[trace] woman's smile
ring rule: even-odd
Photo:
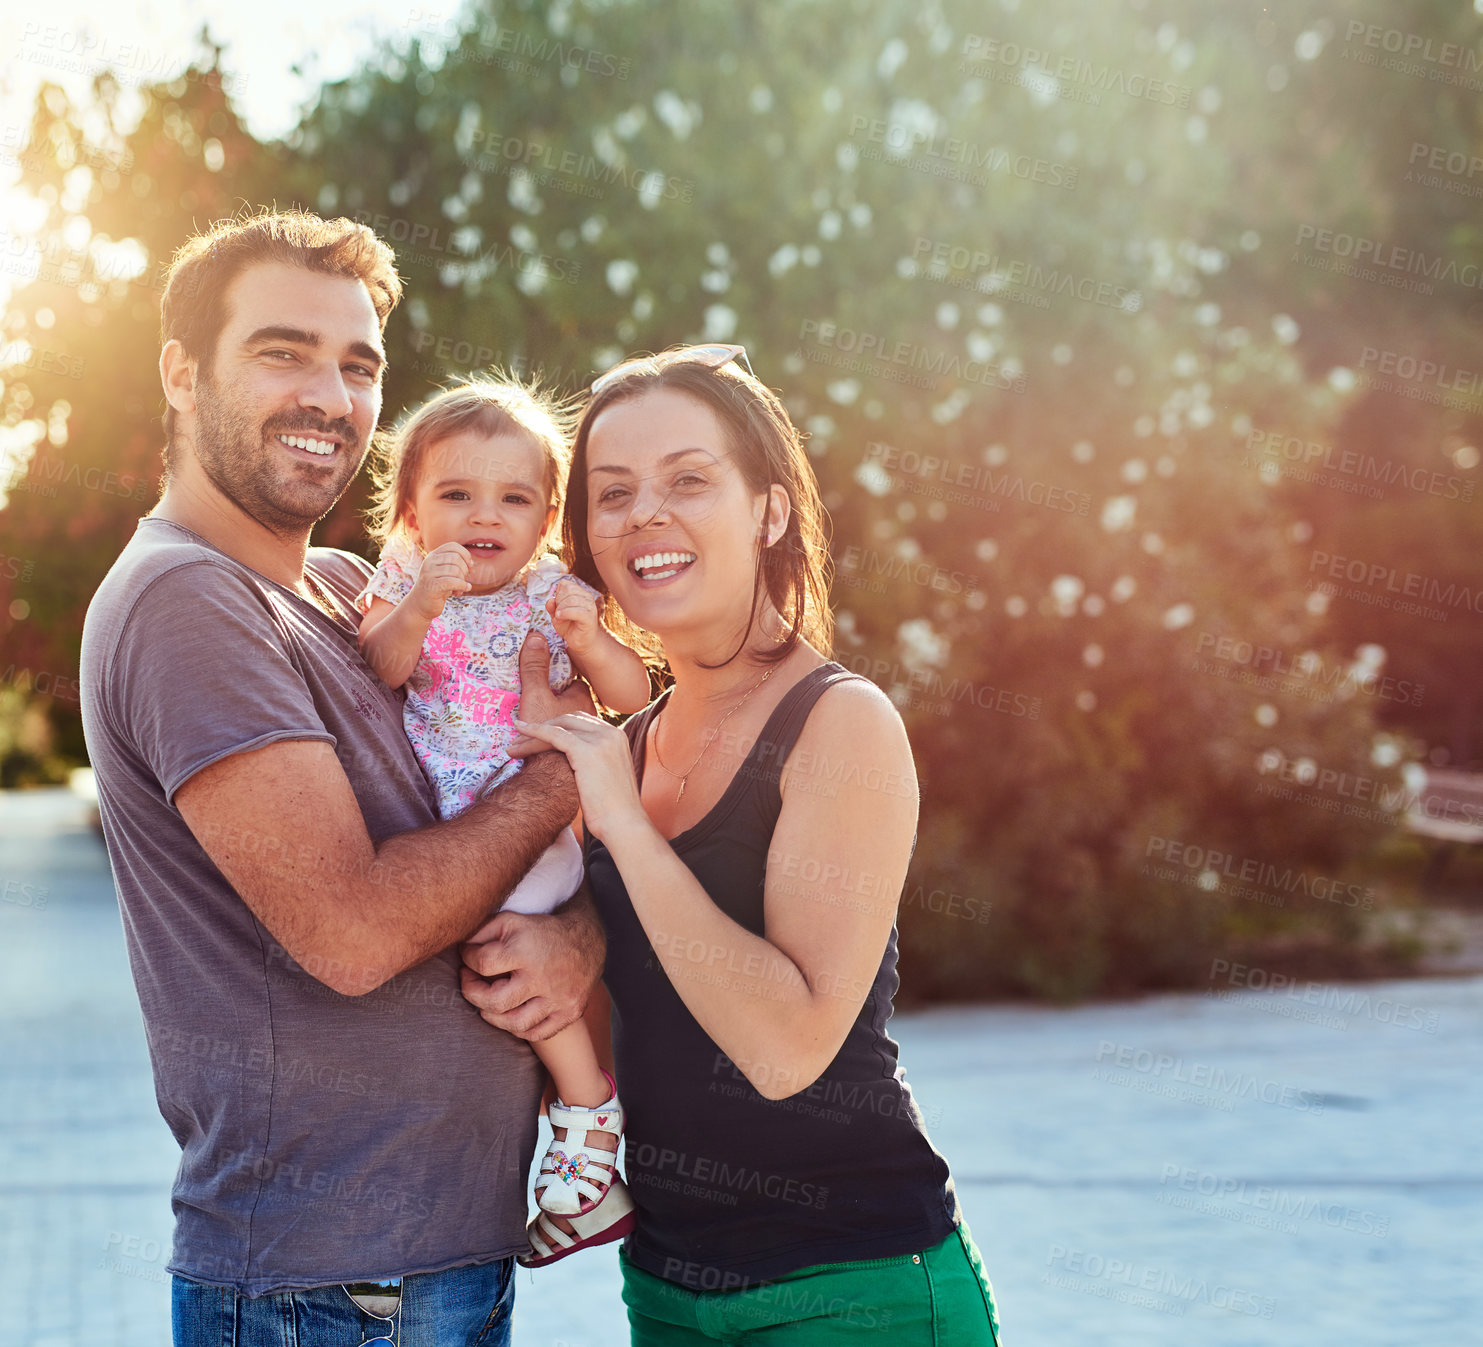
[[[628,569],[644,587],[649,588],[670,582],[688,571],[698,559],[696,552],[682,549],[658,549],[644,548],[632,554],[627,563]]]

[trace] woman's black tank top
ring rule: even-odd
[[[588,841],[588,876],[608,937],[605,981],[610,992],[617,1079],[627,1116],[625,1173],[639,1216],[624,1252],[644,1271],[694,1289],[731,1289],[819,1264],[889,1257],[929,1248],[949,1236],[960,1217],[947,1163],[931,1144],[886,1026],[897,985],[897,940],[894,925],[873,985],[837,1056],[814,1085],[777,1102],[763,1097],[699,1026],[661,968],[609,853],[600,842]],[[763,935],[763,895],[769,844],[781,809],[779,774],[815,702],[831,685],[857,676],[831,662],[813,671],[786,693],[714,809],[670,844],[717,906],[749,931]],[[642,779],[646,728],[668,693],[626,723],[638,775]],[[724,977],[724,960],[711,971]]]

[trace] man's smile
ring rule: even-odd
[[[279,433],[275,436],[282,444],[324,457],[330,457],[338,447],[338,441],[309,436],[285,433]]]

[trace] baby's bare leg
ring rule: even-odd
[[[584,1020],[579,1019],[549,1038],[532,1044],[534,1050],[551,1075],[559,1100],[566,1105],[596,1109],[611,1097],[611,1088],[601,1070],[588,1028]]]

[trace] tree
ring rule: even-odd
[[[157,494],[164,406],[157,373],[160,289],[164,266],[194,225],[234,212],[258,180],[269,183],[271,158],[243,128],[223,87],[218,48],[202,33],[203,57],[174,82],[142,88],[143,110],[137,125],[124,125],[120,85],[106,73],[95,79],[91,104],[78,108],[58,86],[46,85],[39,92],[23,162],[22,186],[45,211],[33,254],[37,275],[14,296],[4,318],[4,389],[0,428],[8,461],[0,470],[5,552],[15,565],[0,565],[0,634],[5,652],[4,677],[17,715],[34,700],[50,732],[32,733],[32,751],[7,756],[0,779],[13,785],[83,757],[77,690],[78,649],[87,601]]]

